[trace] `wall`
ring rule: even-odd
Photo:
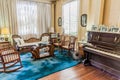
[[[110,26],[111,25],[115,25],[120,27],[120,0],[106,0],[105,3],[104,16],[103,24]]]
[[[102,23],[103,10],[104,6],[103,8],[104,4],[104,0],[78,0],[80,1],[79,5],[80,3],[79,10],[80,8],[79,12],[80,10],[78,17],[79,17],[79,21],[80,19],[81,14],[87,14],[88,16],[88,22],[87,20],[88,24],[87,27],[81,27],[80,22],[80,20],[78,24],[79,24],[78,27],[78,36],[77,34],[78,40],[85,39],[86,37],[86,31],[89,30],[92,25],[95,24],[97,25]],[[55,17],[56,15],[56,21],[55,19],[56,23],[55,21],[56,25],[55,26],[56,32],[60,32],[61,28],[61,27],[58,26],[58,18],[61,17],[62,17],[62,5],[66,2],[70,0],[57,0],[56,3],[56,12],[55,10],[56,14]]]
[[[64,1],[62,0],[57,0],[56,4],[55,13],[56,11],[55,16],[56,16],[55,19],[55,24],[56,22],[55,27],[56,32],[60,32],[61,31],[61,27],[58,26],[58,18],[61,17],[62,17],[62,5]]]
[[[80,2],[80,12],[78,16],[80,21],[80,17],[82,13],[83,15],[85,12],[88,16],[88,21],[87,21],[88,23],[87,27],[81,27],[81,25],[78,26],[78,39],[80,40],[86,38],[86,34],[85,34],[87,30],[90,30],[91,26],[94,25],[99,25],[103,24],[108,26],[113,25],[120,27],[120,0],[79,0]],[[57,21],[59,16],[60,18],[62,15],[62,6],[64,2],[69,1],[67,0],[57,0],[56,5],[56,18],[55,22],[56,20],[55,24],[56,22],[55,28],[57,32],[61,32],[60,31],[61,28],[59,27]],[[80,24],[79,22],[78,24]]]

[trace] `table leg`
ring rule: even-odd
[[[34,59],[39,59],[40,57],[38,49],[37,48],[35,49],[31,52]]]

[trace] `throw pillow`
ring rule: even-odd
[[[25,43],[23,39],[19,39],[20,44],[24,44]]]
[[[20,38],[14,38],[14,42],[15,41],[17,45],[20,45]]]
[[[43,38],[42,36],[42,41],[45,42],[49,42],[49,36],[44,36]]]

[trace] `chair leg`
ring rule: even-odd
[[[3,72],[6,72],[6,68],[4,62],[3,65]]]
[[[20,62],[20,66],[23,67],[21,60],[18,62]]]
[[[73,55],[71,54],[71,50],[68,50],[68,56],[69,56]]]

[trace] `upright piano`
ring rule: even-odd
[[[88,40],[87,44],[84,45],[83,48],[85,55],[86,53],[86,58],[84,62],[85,66],[86,64],[90,64],[99,68],[103,70],[104,71],[111,73],[113,75],[118,76],[116,77],[120,78],[120,34],[118,33],[101,32],[89,31],[88,31]]]

